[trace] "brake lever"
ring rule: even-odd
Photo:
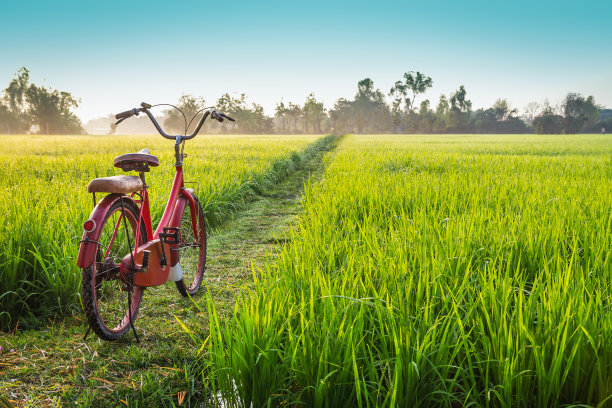
[[[120,123],[127,119],[128,118],[123,118],[119,120],[115,123],[115,126],[119,125]]]

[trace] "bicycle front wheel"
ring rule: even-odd
[[[103,340],[116,340],[122,337],[130,327],[130,317],[132,322],[136,319],[144,288],[131,285],[123,280],[120,276],[120,267],[123,257],[129,254],[134,247],[139,209],[133,201],[125,197],[120,197],[109,208],[100,227],[101,231],[98,240],[95,262],[89,267],[82,270],[82,295],[83,305],[90,327]],[[143,222],[141,228],[138,246],[147,242],[147,232]]]
[[[182,270],[184,274],[183,279],[175,282],[178,290],[183,297],[192,296],[198,291],[201,286],[206,262],[206,245],[207,241],[206,224],[203,210],[197,197],[193,196],[195,205],[193,209],[193,217],[191,205],[188,200],[181,218],[181,238],[179,246],[179,257]]]

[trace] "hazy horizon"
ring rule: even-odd
[[[418,3],[386,1],[374,3],[358,2],[258,3],[234,2],[230,8],[218,4],[188,1],[171,8],[159,1],[148,2],[146,7],[138,3],[113,2],[88,4],[72,1],[53,3],[25,1],[3,5],[0,21],[0,32],[5,40],[0,61],[0,84],[3,90],[20,66],[28,67],[34,83],[70,92],[82,102],[76,113],[84,122],[136,106],[142,101],[153,103],[174,103],[184,93],[201,96],[213,104],[222,93],[246,93],[249,101],[261,104],[269,116],[280,99],[302,104],[310,91],[329,108],[341,97],[353,98],[359,80],[368,77],[386,94],[405,71],[418,70],[433,78],[434,87],[418,100],[429,99],[434,107],[441,93],[449,94],[463,84],[474,108],[490,107],[497,98],[504,98],[521,110],[527,103],[548,101],[558,105],[569,91],[594,96],[598,104],[612,108],[612,56],[609,52],[608,16],[612,15],[612,5],[589,1],[579,3],[546,1],[535,4],[524,1],[502,4],[483,1]]]

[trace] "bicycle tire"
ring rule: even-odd
[[[139,210],[136,204],[129,198],[122,196],[111,205],[104,216],[96,249],[96,258],[94,263],[89,267],[82,269],[82,285],[81,290],[84,310],[90,327],[100,339],[112,341],[120,339],[130,329],[130,308],[132,324],[136,318],[141,301],[144,288],[136,286],[130,286],[119,277],[119,266],[124,256],[129,254],[130,249],[125,231],[127,225],[131,244],[133,248]],[[146,243],[148,239],[144,221],[141,226],[139,245]],[[128,307],[128,297],[126,292],[131,288],[131,307]],[[127,221],[124,225],[121,215],[122,210],[122,202]],[[119,225],[114,242],[112,237],[119,221]]]
[[[193,221],[191,215],[190,204],[188,200],[181,217],[181,240],[179,246],[179,259],[184,275],[182,279],[175,282],[177,288],[183,297],[194,296],[201,286],[205,269],[206,261],[207,238],[206,223],[203,210],[199,201],[195,195],[193,195],[195,206],[198,238],[194,236]]]

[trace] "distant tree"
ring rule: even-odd
[[[391,122],[391,115],[387,106],[384,100],[384,95],[379,89],[375,89],[373,81],[368,77],[358,82],[358,90],[353,102],[351,104],[352,114],[358,133],[363,133],[371,131],[379,132],[385,130]]]
[[[20,113],[11,111],[9,107],[0,102],[0,133],[6,132],[7,134],[16,133],[25,133],[27,129],[27,124],[21,117]]]
[[[28,111],[32,124],[38,127],[39,134],[73,134],[82,133],[82,127],[79,119],[70,110],[78,106],[79,101],[73,97],[70,93],[53,90],[42,87],[38,87],[32,84],[28,89],[26,93],[27,97]]]
[[[598,116],[595,122],[586,124],[582,131],[591,133],[592,132],[597,133],[601,132],[602,128],[606,128],[607,132],[612,132],[612,109],[601,108],[599,112]]]
[[[546,100],[544,103],[542,110],[539,115],[534,118],[533,123],[534,129],[536,133],[541,134],[555,134],[562,133],[563,129],[563,117],[557,113],[557,108],[553,106]]]
[[[275,118],[279,121],[280,125],[281,133],[285,134],[286,132],[287,134],[287,117],[288,109],[285,105],[283,101],[282,100],[276,105],[275,110]]]
[[[528,125],[532,124],[535,117],[537,117],[541,109],[541,105],[536,102],[530,102],[524,108],[522,117]]]
[[[439,100],[436,110],[436,117],[433,130],[436,133],[443,133],[446,129],[446,122],[448,114],[449,114],[450,106],[446,97],[444,94],[441,94]]]
[[[304,132],[308,133],[307,127],[308,123],[312,124],[313,133],[320,134],[322,133],[321,126],[321,121],[323,120],[325,113],[325,109],[323,103],[316,100],[313,93],[310,93],[306,99],[303,107],[304,123],[305,127]]]
[[[287,114],[289,126],[289,133],[298,133],[298,123],[303,116],[303,111],[300,105],[289,102],[287,109]],[[293,131],[291,130],[293,126]]]
[[[480,133],[525,133],[527,130],[527,126],[520,118],[516,117],[518,110],[511,108],[506,99],[497,99],[492,107],[487,109],[478,109],[473,115],[473,131]]]
[[[247,113],[248,107],[246,101],[246,94],[242,93],[239,98],[235,98],[229,95],[229,93],[224,93],[217,101],[215,105],[216,109],[234,118],[237,122],[229,123],[221,128],[224,133],[228,133],[232,131],[244,132],[249,125],[246,121],[250,120]]]
[[[338,135],[352,132],[353,130],[352,124],[354,123],[352,119],[352,102],[344,98],[340,98],[329,112],[331,128],[333,134]]]
[[[421,102],[419,110],[418,115],[416,130],[419,133],[433,133],[436,120],[436,115],[434,111],[430,107],[430,101],[427,99]]]
[[[586,124],[592,123],[597,119],[599,112],[599,108],[595,103],[593,96],[585,98],[581,95],[577,93],[568,93],[562,105],[563,115],[563,123],[565,133],[577,133],[581,131]]]
[[[182,94],[176,106],[184,113],[184,117],[177,109],[169,109],[166,113],[167,117],[164,121],[164,128],[171,132],[175,133],[184,134],[188,133],[194,129],[198,122],[197,118],[193,119],[196,114],[205,107],[205,101],[203,98],[194,96],[189,94]],[[189,125],[188,129],[185,128]]]
[[[462,84],[459,89],[449,97],[450,109],[460,112],[469,112],[472,106],[472,102],[466,99],[467,92]]]
[[[518,114],[518,110],[510,108],[508,101],[500,98],[501,99],[497,99],[492,107],[493,112],[497,121],[504,121],[509,119],[513,117]]]
[[[403,102],[405,110],[406,111],[412,110],[417,96],[426,92],[434,84],[431,78],[419,72],[410,71],[404,74],[404,81],[397,81],[391,89],[389,94],[393,99],[393,109],[396,110],[400,108]]]
[[[8,132],[22,133],[33,129],[42,134],[56,134],[63,133],[76,134],[84,132],[81,123],[77,116],[72,112],[72,108],[77,108],[80,101],[67,92],[35,85],[29,82],[29,72],[24,66],[17,73],[4,91],[3,106],[0,110],[0,120],[4,118]]]
[[[470,123],[471,117],[470,115],[472,104],[466,97],[467,93],[463,85],[462,84],[457,91],[450,95],[449,100],[449,109],[447,123],[448,128],[450,132],[467,131]]]
[[[25,111],[27,108],[26,93],[29,86],[29,70],[22,66],[17,72],[13,80],[9,83],[8,87],[4,90],[5,100],[8,104],[9,109],[12,111]]]
[[[251,109],[246,109],[249,114],[248,122],[250,126],[247,133],[260,134],[265,134],[272,133],[273,129],[273,123],[272,119],[268,117],[264,114],[264,110],[262,106],[253,102]]]
[[[249,106],[246,100],[246,94],[242,93],[238,98],[233,97],[226,93],[219,98],[215,106],[221,112],[225,113],[234,118],[237,122],[232,122],[224,123],[221,130],[229,134],[229,132],[250,134],[265,133],[271,133],[273,130],[273,120],[265,115],[262,106],[254,103]]]

